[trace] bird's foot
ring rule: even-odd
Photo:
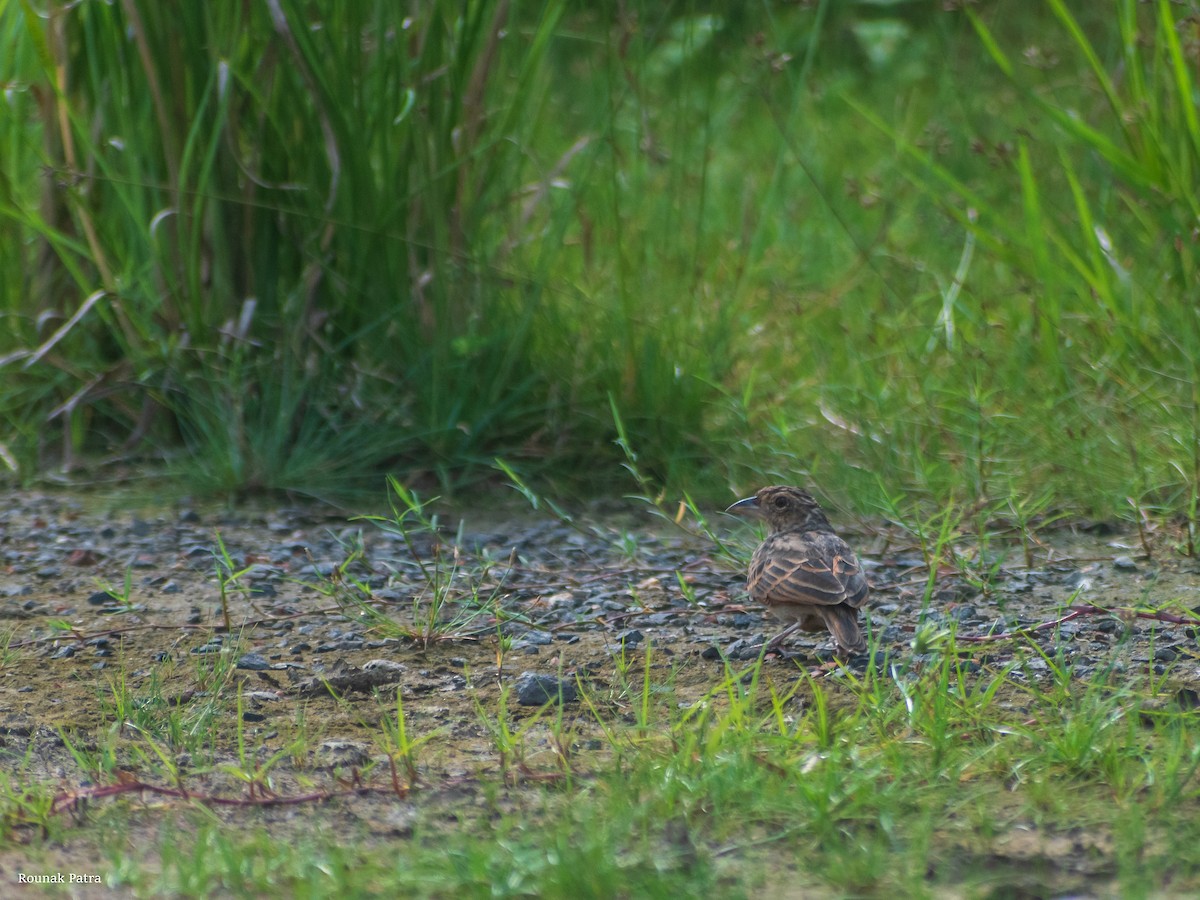
[[[813,678],[825,678],[833,676],[841,667],[828,664],[814,668],[809,671],[809,676]]]

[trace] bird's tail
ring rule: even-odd
[[[857,610],[844,604],[818,608],[839,647],[844,650],[855,653],[863,652],[866,648],[866,643],[859,625]]]

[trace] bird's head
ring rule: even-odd
[[[772,532],[787,530],[814,531],[829,531],[831,527],[821,507],[810,494],[799,488],[788,486],[769,486],[761,489],[752,497],[741,500],[728,507],[726,511],[734,514],[756,516],[765,520]]]

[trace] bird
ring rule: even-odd
[[[828,629],[842,653],[862,653],[867,647],[858,622],[858,611],[866,605],[870,588],[854,551],[834,530],[817,501],[805,489],[778,485],[761,488],[755,495],[732,504],[725,512],[760,517],[767,522],[769,534],[754,552],[748,570],[748,592],[753,600],[763,603],[774,617],[792,624],[767,644],[767,651],[775,650],[796,628],[810,632]]]

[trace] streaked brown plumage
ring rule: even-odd
[[[867,648],[858,621],[858,610],[865,606],[870,590],[855,553],[835,532],[816,500],[802,489],[786,486],[763,487],[756,495],[731,505],[727,512],[758,515],[767,521],[770,533],[753,554],[748,574],[748,591],[753,600],[763,603],[776,618],[792,623],[767,646],[775,649],[793,630],[818,631],[829,629],[841,651],[858,654]]]

